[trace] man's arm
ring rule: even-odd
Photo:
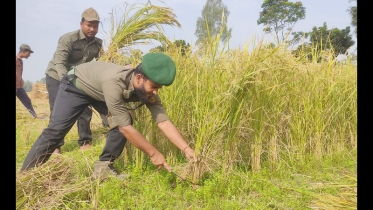
[[[71,53],[72,49],[72,44],[70,38],[64,36],[60,38],[58,44],[55,54],[54,53],[55,68],[57,72],[60,79],[62,79],[62,78],[68,71],[66,67],[67,63],[68,63],[68,59]]]
[[[17,85],[17,84],[21,84],[22,82],[22,77],[21,73],[22,75],[21,71],[23,71],[19,68],[21,68],[19,62],[19,60],[18,62],[16,57],[16,87]]]
[[[176,146],[182,151],[184,152],[187,158],[195,161],[196,162],[197,162],[197,158],[194,153],[194,150],[190,148],[186,141],[184,139],[179,131],[173,124],[170,120],[168,120],[158,123],[158,127],[172,143]]]
[[[149,155],[151,160],[154,165],[158,166],[158,169],[164,167],[170,172],[171,172],[171,168],[167,163],[163,155],[151,144],[145,139],[143,135],[136,130],[132,125],[127,125],[129,126],[118,126],[119,130],[126,138],[129,142],[137,148],[141,150]]]
[[[171,168],[167,163],[164,157],[152,144],[147,141],[143,135],[139,132],[131,125],[130,114],[127,109],[123,105],[124,103],[122,94],[124,90],[120,86],[111,80],[109,80],[101,84],[103,93],[105,97],[105,102],[108,108],[110,115],[108,118],[110,128],[118,127],[119,130],[129,142],[137,148],[149,155],[152,163],[160,168],[165,167],[171,173]]]

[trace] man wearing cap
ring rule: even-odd
[[[54,109],[54,105],[60,81],[65,74],[74,66],[76,66],[82,63],[89,62],[100,56],[100,51],[102,48],[102,40],[96,37],[98,30],[100,18],[96,10],[91,7],[83,11],[79,30],[67,33],[60,37],[56,50],[52,59],[47,66],[46,75],[46,85],[49,96],[50,113]],[[92,116],[92,110],[88,106],[77,120],[77,124],[79,136],[78,142],[81,150],[89,149],[92,139],[92,135],[90,127],[90,123]],[[56,153],[60,153],[60,147],[65,143],[62,140],[54,152]],[[104,126],[107,121],[105,116],[101,115]],[[55,119],[50,118],[50,122]]]
[[[23,71],[23,63],[22,59],[24,58],[28,59],[28,58],[33,52],[28,44],[22,44],[21,43],[19,52],[16,55],[16,96],[26,108],[35,120],[36,117],[37,119],[37,115],[35,112],[30,99],[23,87],[24,85],[24,81],[22,77]]]
[[[126,102],[139,102],[146,105],[154,121],[169,140],[182,151],[184,152],[187,158],[197,161],[194,151],[189,146],[178,130],[169,119],[157,91],[164,85],[168,86],[173,83],[176,73],[176,67],[174,61],[168,56],[162,53],[148,53],[143,57],[142,62],[135,68],[130,68],[112,63],[99,61],[80,64],[68,72],[61,81],[52,115],[53,119],[35,142],[25,159],[21,170],[26,170],[46,162],[54,150],[69,131],[78,117],[90,104],[99,112],[108,116],[110,129],[107,135],[106,143],[100,156],[94,165],[94,177],[107,177],[113,175],[122,178],[113,167],[113,163],[121,154],[127,140],[135,146],[150,156],[152,163],[160,168],[165,167],[168,171],[172,171],[163,155],[138,132],[132,125],[132,118]]]

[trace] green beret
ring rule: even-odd
[[[172,84],[175,78],[176,72],[176,67],[174,62],[168,55],[161,53],[149,53],[145,55],[144,55],[142,59],[142,69],[144,73],[150,80],[159,85],[163,85],[168,86]]]

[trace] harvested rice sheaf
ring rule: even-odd
[[[32,88],[32,90],[30,94],[31,99],[48,99],[48,93],[46,88],[46,84],[39,83],[35,83]]]
[[[71,160],[61,155],[52,155],[50,159],[44,164],[40,166],[32,168],[32,169],[18,173],[16,177],[16,209],[40,209],[50,207],[54,207],[63,205],[63,199],[66,195],[85,189],[89,186],[89,179],[76,181],[78,178],[72,169],[77,165]]]

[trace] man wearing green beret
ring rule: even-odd
[[[110,129],[107,135],[106,143],[100,156],[94,167],[94,176],[106,177],[112,175],[122,178],[113,167],[113,163],[121,154],[127,140],[135,146],[150,156],[152,163],[160,168],[164,167],[171,172],[171,168],[167,163],[163,155],[138,132],[132,125],[131,109],[126,106],[126,102],[140,102],[148,108],[154,121],[169,140],[177,147],[184,152],[187,158],[197,161],[194,151],[183,138],[181,134],[169,119],[157,91],[164,86],[168,86],[172,84],[176,75],[176,67],[174,61],[168,56],[162,53],[149,53],[143,56],[142,62],[135,68],[126,67],[112,63],[99,61],[80,64],[63,77],[57,95],[54,108],[51,115],[53,120],[43,131],[31,148],[24,162],[21,170],[26,170],[46,162],[54,150],[64,138],[80,115],[90,104],[101,114],[107,115]]]

